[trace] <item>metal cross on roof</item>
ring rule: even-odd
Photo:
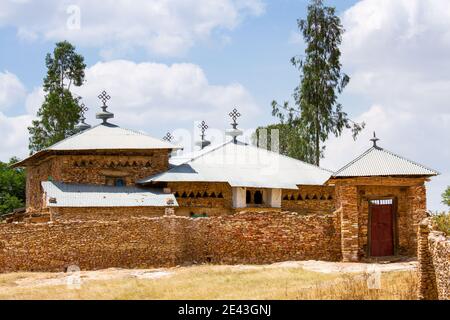
[[[373,142],[373,147],[378,148],[379,148],[377,145],[377,141],[381,140],[376,137],[376,133],[374,131],[373,136],[373,138],[369,140]]]
[[[89,111],[88,110],[84,103],[81,103],[79,107],[80,109],[80,123],[79,123],[75,126],[78,131],[83,131],[90,128],[92,127],[90,125],[85,123],[86,118],[85,116],[85,112]]]
[[[96,118],[99,119],[101,119],[105,125],[109,122],[106,121],[111,118],[114,118],[114,114],[108,111],[107,110],[108,106],[106,104],[107,101],[111,99],[111,97],[105,92],[107,91],[102,91],[102,93],[97,97],[102,101],[103,105],[102,107],[101,105],[102,112],[96,114]]]
[[[106,102],[112,98],[106,93],[108,92],[104,91],[97,97],[102,101],[102,102],[104,106],[106,106]]]
[[[238,124],[236,121],[240,116],[241,118],[241,115],[235,107],[232,112],[229,113],[229,115],[233,121],[234,122],[230,125],[232,125],[234,129],[236,129]]]
[[[203,121],[199,124],[198,128],[201,130],[201,137],[203,141],[204,139],[206,130],[210,127],[205,123],[207,122]]]
[[[168,133],[161,139],[168,142],[171,142],[173,138],[172,134],[170,132],[166,132]]]
[[[81,116],[80,118],[84,120],[86,119],[85,116],[85,112],[87,112],[89,110],[83,102],[80,106],[80,112]]]

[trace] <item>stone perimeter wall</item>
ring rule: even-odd
[[[431,225],[430,219],[426,219],[419,225],[418,238],[418,258],[419,262],[418,275],[418,281],[419,285],[418,292],[418,298],[422,300],[450,300],[450,237],[446,237],[443,232],[434,231]]]
[[[0,224],[0,272],[27,271],[63,271],[70,265],[77,265],[83,270],[89,269],[93,270],[111,267],[138,268],[173,266],[192,263],[255,264],[273,263],[278,261],[315,259],[337,261],[341,260],[340,221],[336,215],[318,215],[304,216],[293,213],[267,212],[263,213],[239,213],[235,215],[193,219],[185,217],[173,216],[129,218],[116,221],[78,221],[35,224]]]

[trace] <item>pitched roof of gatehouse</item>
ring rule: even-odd
[[[377,139],[374,133],[374,137],[372,140],[374,145],[358,157],[337,171],[333,176],[334,178],[351,177],[389,176],[434,176],[439,175],[439,172],[411,160],[405,158],[392,152],[382,148],[377,145],[378,137]]]

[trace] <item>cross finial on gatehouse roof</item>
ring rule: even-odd
[[[373,142],[373,147],[378,148],[379,148],[377,144],[377,142],[381,139],[377,138],[375,131],[373,133],[373,138],[369,140]]]

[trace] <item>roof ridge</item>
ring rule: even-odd
[[[422,168],[434,174],[438,175],[441,174],[437,171],[419,163],[402,156],[398,155],[398,154],[386,149],[377,146],[373,146],[367,150],[359,156],[337,171],[336,172],[333,176],[334,177],[338,176],[339,174],[347,169],[359,161],[373,151],[380,151],[404,161],[408,162],[408,163]]]
[[[296,161],[300,162],[306,165],[326,171],[330,173],[334,174],[334,171],[328,169],[312,164],[305,161],[288,156],[281,153],[270,150],[263,148],[261,148],[252,144],[245,144],[247,145],[258,149],[267,151],[267,152],[279,155],[281,157]]]
[[[180,164],[181,165],[176,165],[174,168],[194,161],[199,159],[200,158],[205,156],[206,155],[216,151],[233,142],[234,141],[230,140],[221,144],[196,156],[191,158],[187,158],[190,159]],[[173,169],[172,167],[171,171]]]
[[[39,152],[47,150],[47,151],[51,151],[50,147],[51,148],[61,144],[66,141],[76,137],[82,134],[83,133],[90,131],[102,124],[98,124],[86,130],[81,131],[76,133],[61,140],[39,151]]]
[[[424,165],[420,163],[409,159],[405,157],[399,155],[391,151],[386,149],[382,149],[382,151],[386,151],[385,152],[390,154],[410,163],[421,167],[424,169],[428,170],[437,174],[441,174],[439,172]]]
[[[376,150],[374,149],[379,149],[383,150],[383,148],[377,147],[378,148],[372,147],[371,147],[368,149],[359,156],[348,163],[334,173],[333,176],[337,176],[338,174],[346,169],[352,165],[357,162],[371,151]]]

